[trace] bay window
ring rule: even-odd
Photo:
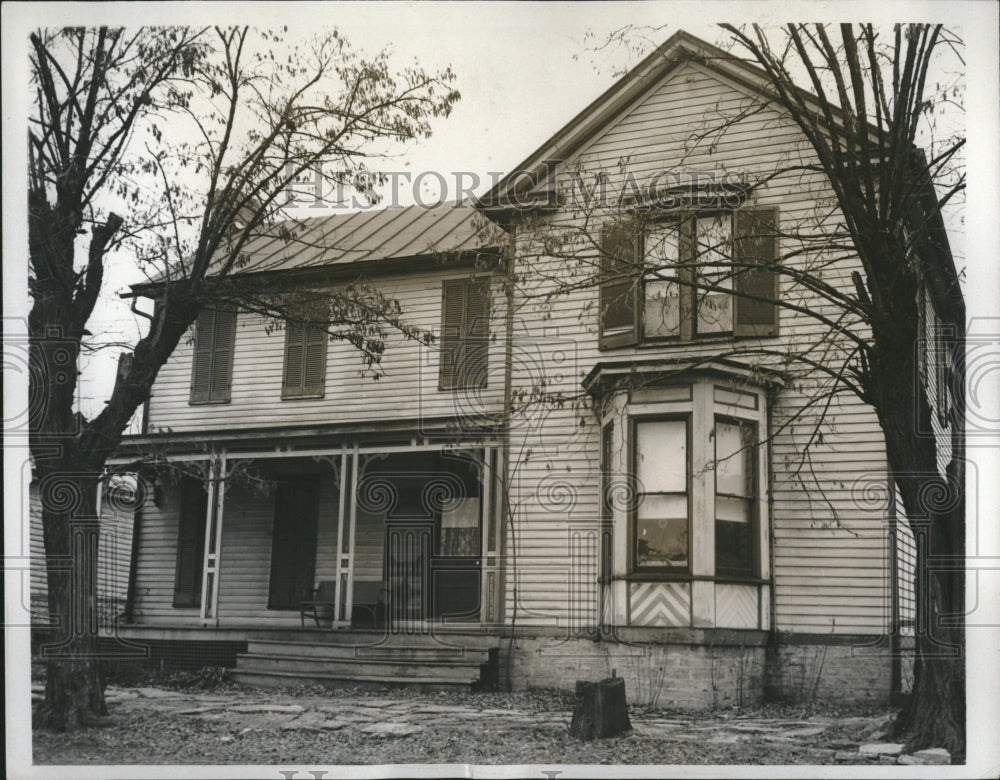
[[[762,628],[766,619],[770,571],[767,516],[765,511],[767,411],[765,386],[726,380],[727,367],[696,369],[688,382],[678,382],[676,367],[662,373],[662,382],[633,363],[596,368],[591,387],[600,387],[606,413],[602,422],[601,458],[605,484],[601,512],[608,533],[601,550],[602,614],[619,625]],[[628,502],[608,500],[609,474],[628,473],[633,486]]]

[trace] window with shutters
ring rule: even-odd
[[[476,279],[446,280],[443,284],[442,319],[442,332],[440,354],[439,386],[441,390],[486,387],[488,368],[490,299],[489,278]]]
[[[328,343],[328,336],[325,324],[298,320],[288,320],[286,324],[286,335],[282,393],[282,398],[318,398],[323,396],[325,387],[326,360]]]
[[[639,236],[635,227],[605,226],[602,235],[602,281],[600,293],[600,347],[605,349],[666,340],[689,341],[698,338],[731,335],[741,337],[772,336],[778,333],[778,276],[773,264],[777,258],[776,217],[775,209],[741,209],[734,212],[707,213],[648,226]]]
[[[181,481],[179,490],[180,500],[178,519],[178,536],[173,607],[199,607],[201,601],[204,549],[207,511],[207,493],[201,481],[194,478],[186,478]]]
[[[230,401],[232,372],[236,326],[236,312],[234,308],[205,308],[199,315],[196,325],[190,403],[223,403]]]

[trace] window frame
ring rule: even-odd
[[[485,389],[488,385],[490,341],[491,337],[490,324],[492,304],[492,277],[488,275],[476,275],[442,280],[441,327],[438,379],[438,390],[443,391]],[[484,320],[481,324],[485,331],[479,335],[471,333],[472,327],[480,320],[474,319],[470,323],[470,289],[482,288]],[[449,291],[453,289],[462,289],[462,322],[454,333],[454,326],[448,322]],[[483,359],[482,370],[473,372],[462,369],[470,354],[470,347],[476,350],[474,355]],[[450,370],[446,368],[446,357],[449,353],[453,356]]]
[[[760,579],[760,546],[759,507],[760,502],[759,487],[760,474],[759,457],[760,440],[759,435],[759,425],[757,421],[738,417],[713,410],[712,420],[713,460],[712,476],[713,514],[712,518],[714,543],[713,556],[713,575],[716,581],[741,582]],[[717,502],[720,495],[724,497],[738,498],[749,501],[749,519],[751,545],[750,554],[750,567],[748,572],[719,571],[718,507]],[[748,459],[750,471],[748,481],[752,489],[749,496],[737,496],[733,494],[720,494],[718,488],[718,440],[717,427],[720,422],[726,424],[749,428],[753,436],[753,445],[749,448]]]
[[[285,321],[285,332],[281,394],[281,400],[322,399],[325,394],[325,386],[327,363],[327,355],[329,348],[329,337],[324,322],[289,317]],[[308,350],[311,344],[316,347],[315,340],[311,343],[310,334],[318,330],[320,334],[319,341],[321,360],[319,391],[306,392],[312,386],[306,384]],[[298,344],[301,348],[300,380],[297,387],[291,388],[288,383],[290,363],[290,347],[294,346],[292,342],[292,324],[300,325],[302,329]]]
[[[689,412],[628,415],[628,471],[633,499],[628,508],[628,549],[627,562],[629,573],[638,577],[650,576],[660,579],[691,579],[693,568],[693,471],[691,462],[694,424],[693,413]],[[638,562],[638,512],[641,501],[638,480],[638,426],[643,423],[674,422],[685,421],[685,485],[687,509],[687,550],[685,566],[640,566]]]
[[[748,338],[767,338],[780,336],[780,275],[776,269],[771,269],[772,324],[768,325],[742,321],[748,315],[740,311],[752,302],[767,303],[741,295],[741,286],[748,284],[753,272],[749,264],[737,270],[734,264],[741,252],[751,259],[752,245],[740,250],[741,242],[751,242],[753,233],[744,234],[744,220],[762,220],[774,226],[772,253],[777,261],[780,256],[778,227],[780,215],[778,206],[742,207],[735,208],[707,208],[694,210],[686,214],[668,213],[655,217],[640,229],[630,228],[627,222],[622,224],[621,230],[636,230],[633,261],[637,269],[633,287],[634,325],[632,331],[617,331],[605,335],[605,288],[610,285],[603,280],[606,270],[605,236],[614,230],[606,224],[602,229],[601,248],[601,280],[598,311],[599,349],[604,350],[626,347],[650,347],[664,344]],[[731,289],[727,291],[731,302],[732,327],[725,331],[698,332],[698,316],[700,298],[712,290],[700,285],[697,276],[698,239],[697,220],[727,215],[729,219],[729,273],[722,276]],[[647,287],[651,283],[672,281],[649,275],[646,271],[648,236],[664,227],[677,231],[678,265],[674,284],[678,285],[678,333],[674,335],[647,335]]]
[[[231,402],[232,390],[232,381],[235,353],[238,319],[238,308],[232,305],[223,304],[219,306],[207,306],[200,311],[195,321],[195,329],[192,353],[191,376],[189,398],[189,405],[227,404]],[[226,371],[226,385],[224,390],[213,391],[216,377],[216,356],[221,350],[218,344],[220,313],[231,319],[231,336]],[[199,366],[199,357],[204,353],[208,355],[208,374],[205,380],[206,389],[203,396],[198,392]],[[209,346],[198,346],[207,328],[204,319],[208,312],[212,312],[212,326]],[[213,397],[217,391],[220,397]]]

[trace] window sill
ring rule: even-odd
[[[306,395],[281,395],[281,401],[315,400],[322,400],[325,396],[325,392],[320,394]]]
[[[480,390],[487,389],[488,385],[486,383],[479,385],[454,386],[444,387],[439,385],[438,390],[440,392],[451,392],[473,390]]]
[[[645,582],[676,582],[709,581],[721,584],[727,584],[757,586],[770,584],[769,580],[756,577],[741,577],[721,575],[694,575],[687,573],[647,572],[635,572],[629,574],[610,577],[610,581]]]
[[[197,401],[189,400],[189,406],[209,406],[226,405],[231,403],[231,399],[224,399],[226,400],[202,401]]]

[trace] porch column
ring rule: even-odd
[[[356,530],[356,496],[359,465],[358,448],[355,444],[352,454],[342,450],[341,457],[341,469],[338,524],[335,622],[350,624],[353,602],[353,555]]]
[[[503,498],[501,476],[498,472],[499,462],[497,447],[485,447],[483,453],[483,464],[481,480],[481,574],[480,623],[489,624],[499,621],[499,590],[500,586],[499,567],[499,525],[497,521]]]
[[[209,463],[207,499],[208,503],[203,571],[201,613],[202,624],[207,625],[212,622],[218,625],[218,610],[219,568],[221,561],[221,543],[225,489],[226,465],[226,453],[224,449],[213,455]]]

